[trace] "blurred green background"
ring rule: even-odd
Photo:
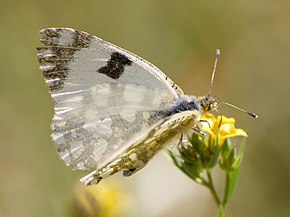
[[[140,55],[159,67],[177,83],[187,94],[202,95],[207,93],[216,49],[220,48],[222,53],[218,67],[213,93],[222,99],[258,113],[260,118],[255,120],[231,108],[221,107],[221,113],[237,118],[237,126],[247,130],[249,137],[239,184],[227,211],[229,216],[266,216],[290,216],[290,182],[289,157],[290,145],[289,141],[290,101],[289,87],[290,83],[290,1],[260,0],[233,1],[220,0],[216,1],[202,0],[167,1],[155,0],[88,0],[82,1],[0,0],[1,5],[0,24],[0,163],[0,217],[21,217],[61,217],[74,216],[73,212],[78,196],[74,196],[75,186],[83,173],[73,172],[60,161],[50,138],[50,124],[53,111],[52,102],[39,69],[35,47],[40,46],[38,30],[48,27],[71,27],[91,33]],[[142,171],[127,180],[117,176],[108,180],[119,182],[123,191],[130,195],[132,202],[125,216],[178,216],[182,217],[193,216],[215,216],[216,207],[208,192],[189,180],[163,156],[159,156]]]

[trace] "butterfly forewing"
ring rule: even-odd
[[[52,92],[68,92],[86,89],[97,84],[120,82],[126,84],[131,84],[157,88],[163,91],[168,92],[176,98],[183,94],[182,90],[157,68],[145,60],[127,51],[101,39],[84,32],[67,28],[49,28],[41,31],[41,41],[45,46],[38,49],[38,57],[46,80]]]
[[[45,46],[38,48],[38,55],[40,66],[53,98],[55,106],[55,113],[52,126],[53,132],[52,136],[59,154],[66,164],[75,169],[90,170],[95,168],[106,159],[116,155],[124,142],[159,120],[158,111],[163,110],[172,105],[177,98],[183,94],[181,89],[177,86],[157,68],[141,58],[116,46],[83,32],[67,28],[49,28],[41,31],[41,41]]]

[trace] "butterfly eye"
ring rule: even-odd
[[[207,110],[208,108],[208,111],[212,110],[213,106],[212,104],[209,104]]]
[[[209,111],[213,110],[214,106],[211,102],[208,106],[208,111]]]

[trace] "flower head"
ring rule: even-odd
[[[201,120],[205,120],[201,123],[202,127],[202,131],[208,132],[210,136],[210,142],[212,145],[215,141],[217,136],[218,136],[219,142],[218,144],[220,148],[222,147],[226,139],[229,138],[239,136],[247,137],[248,136],[246,132],[242,129],[238,128],[235,128],[235,119],[233,118],[228,118],[224,116],[218,116],[216,119],[215,116],[210,113],[205,113],[207,114],[202,115]]]

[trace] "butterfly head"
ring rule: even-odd
[[[221,102],[221,100],[219,98],[215,97],[207,96],[203,96],[205,97],[199,97],[198,99],[198,103],[199,103],[201,107],[201,111],[204,112],[213,111],[211,110],[216,110],[219,105]]]

